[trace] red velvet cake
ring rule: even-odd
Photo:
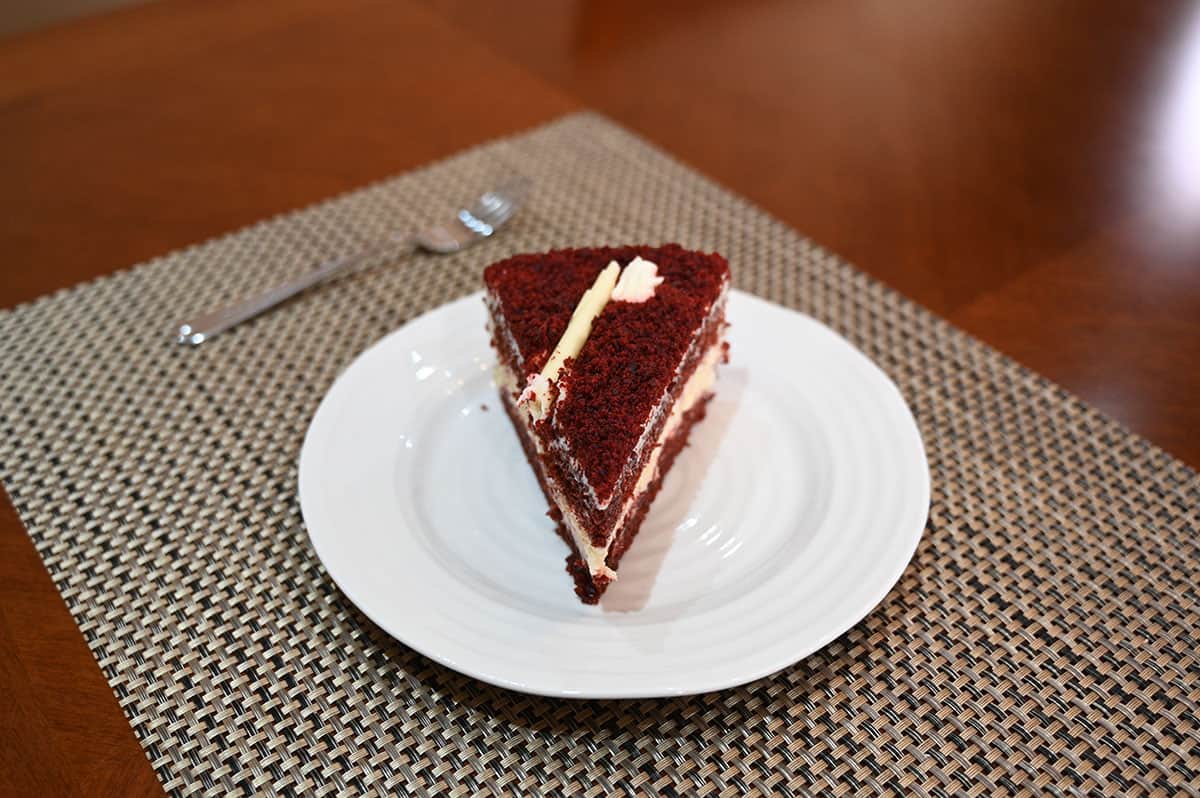
[[[615,578],[619,561],[632,542],[666,474],[710,400],[717,362],[726,360],[724,313],[731,272],[725,258],[668,245],[563,250],[515,256],[486,268],[484,275],[491,338],[499,360],[496,375],[501,397],[550,506],[550,514],[571,550],[566,563],[581,600],[593,604]]]

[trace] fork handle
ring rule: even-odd
[[[372,247],[350,256],[327,261],[308,272],[270,289],[232,304],[197,316],[179,326],[176,339],[179,344],[198,346],[219,333],[259,315],[301,292],[336,275],[346,272],[373,256],[389,251],[398,244],[407,243],[398,237],[384,244]]]

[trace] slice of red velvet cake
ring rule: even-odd
[[[668,245],[564,250],[516,256],[488,267],[484,274],[492,340],[499,359],[496,375],[501,397],[550,506],[550,514],[571,550],[567,563],[581,600],[594,604],[616,575],[619,561],[632,542],[665,476],[711,398],[717,362],[726,359],[724,313],[731,272],[725,258]]]

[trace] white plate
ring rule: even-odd
[[[707,419],[695,428],[600,606],[579,603],[564,564],[567,551],[545,514],[547,506],[491,383],[493,357],[484,328],[485,310],[478,293],[430,312],[389,335],[360,355],[333,385],[311,422],[299,461],[299,500],[315,551],[341,590],[373,621],[397,639],[454,670],[506,688],[542,695],[601,698],[664,696],[704,692],[742,684],[785,668],[834,639],[863,618],[897,582],[920,538],[929,505],[929,471],[917,426],[896,388],[876,366],[839,336],[813,319],[737,291],[728,303],[732,363],[722,369]]]

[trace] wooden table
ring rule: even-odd
[[[182,0],[153,4],[0,43],[0,235],[5,254],[0,305],[6,307],[588,105],[606,112],[935,311],[1081,396],[1194,466],[1200,463],[1200,118],[1200,9],[1189,3],[1009,3],[987,0],[642,3],[625,0],[497,4],[474,0],[352,0],[334,5],[313,0]],[[0,508],[0,793],[153,795],[162,789],[9,503]]]

